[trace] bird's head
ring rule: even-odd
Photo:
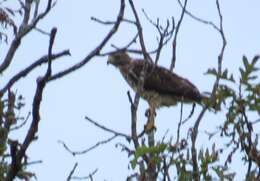
[[[117,53],[113,53],[109,55],[107,63],[108,65],[111,64],[115,66],[116,67],[122,66],[128,64],[131,60],[130,56],[125,52],[115,52]]]

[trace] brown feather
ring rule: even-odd
[[[146,99],[149,103],[154,105],[157,107],[174,105],[178,102],[182,101],[183,102],[201,102],[202,96],[197,88],[188,80],[179,76],[176,74],[171,72],[165,68],[154,64],[149,63],[148,66],[144,81],[143,90],[141,96]],[[143,68],[145,64],[145,61],[141,59],[128,59],[125,64],[121,64],[122,60],[118,64],[114,65],[119,68],[121,73],[126,80],[133,89],[137,92],[137,87],[140,75]]]

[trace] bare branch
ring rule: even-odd
[[[23,23],[20,25],[18,33],[15,37],[11,44],[9,49],[5,57],[3,62],[0,66],[0,73],[4,73],[2,72],[9,66],[12,61],[16,51],[18,48],[20,44],[23,37],[32,30],[36,26],[39,21],[47,15],[51,8],[52,2],[52,0],[48,0],[48,3],[46,8],[45,11],[37,16],[37,18],[33,19],[31,23],[29,25],[27,20],[28,12],[26,11],[27,13],[25,13]],[[28,6],[29,0],[27,0],[27,4],[25,6],[25,8],[27,8],[26,6]]]
[[[202,19],[196,16],[189,11],[185,8],[185,13],[191,17],[193,19],[201,23],[212,26],[215,30],[219,31],[221,30],[217,27],[218,26],[213,23],[213,22]],[[181,2],[182,1],[178,0],[178,4],[184,9],[184,7]]]
[[[145,60],[148,61],[152,61],[151,57],[150,56],[147,52],[144,41],[143,33],[141,24],[136,10],[134,4],[132,0],[129,0],[130,5],[134,14],[136,22],[136,26],[138,31],[139,40],[143,54]]]
[[[115,138],[119,136],[117,135],[113,135],[113,136],[109,138],[98,142],[94,145],[84,150],[80,151],[73,151],[64,143],[66,142],[61,141],[57,141],[62,144],[66,151],[67,151],[74,156],[76,155],[80,155],[85,154],[90,151],[95,149],[100,146],[108,143],[115,139]]]
[[[107,43],[115,33],[117,31],[122,20],[124,15],[125,5],[125,0],[121,0],[121,3],[119,13],[116,22],[112,28],[109,32],[97,47],[93,50],[82,60],[78,63],[58,73],[57,73],[51,77],[50,77],[49,81],[55,80],[64,76],[80,68],[90,61],[93,57],[99,55],[102,49]]]
[[[204,106],[197,119],[192,130],[191,138],[192,142],[192,146],[191,150],[192,154],[193,170],[193,176],[195,180],[195,181],[199,181],[200,179],[200,175],[199,171],[197,158],[196,141],[198,132],[198,128],[203,116],[208,108],[208,105]],[[211,94],[211,101],[214,101],[215,99],[216,93],[219,83],[220,77],[222,70],[222,65],[224,53],[226,45],[226,41],[223,29],[223,20],[222,15],[220,9],[219,2],[220,1],[216,0],[216,4],[219,16],[220,22],[220,26],[219,31],[222,38],[222,47],[218,57],[218,72]]]
[[[177,137],[176,141],[177,139],[176,144],[180,143],[179,142],[180,132],[181,124],[182,126],[181,122],[182,124],[183,110],[183,102],[181,102],[181,108],[180,115],[180,119],[178,124],[177,133]]]
[[[156,23],[150,19],[147,13],[146,13],[143,8],[143,12],[146,18],[157,30],[159,34],[159,37],[158,46],[155,51],[156,55],[155,62],[155,64],[157,64],[160,56],[161,51],[164,45],[166,45],[173,35],[174,29],[175,29],[175,25],[174,18],[172,18],[172,27],[169,32],[170,25],[170,21],[168,20],[165,28],[160,25],[160,22],[158,18],[157,19]],[[166,40],[166,41],[163,40],[167,39]]]
[[[70,181],[78,165],[78,163],[75,163],[72,169],[69,174],[69,175],[66,180],[69,181]]]
[[[177,39],[178,33],[182,22],[184,17],[186,7],[187,3],[188,0],[185,0],[181,15],[181,16],[178,22],[176,27],[175,32],[174,38],[172,44],[172,58],[170,67],[170,71],[174,71],[173,70],[175,66],[176,60],[176,55]]]
[[[26,68],[15,75],[11,78],[8,82],[0,91],[0,97],[10,88],[18,81],[22,78],[27,76],[28,74],[29,73],[37,67],[43,64],[48,62],[48,55],[44,55]],[[54,54],[51,55],[51,60],[54,60],[63,56],[65,56],[70,55],[70,54],[69,50],[64,50],[64,51]]]
[[[72,179],[77,180],[86,180],[90,179],[88,180],[93,181],[93,176],[97,173],[98,169],[96,169],[87,176],[83,177],[73,176]]]
[[[43,30],[37,27],[36,27],[33,29],[39,32],[44,35],[50,36],[50,33]]]
[[[52,51],[52,48],[56,32],[56,28],[53,28],[51,32],[50,43],[49,41],[48,58],[48,67],[46,72],[44,76],[43,77],[39,77],[37,81],[37,85],[32,107],[32,122],[24,140],[19,150],[17,150],[17,147],[13,147],[14,149],[13,150],[14,156],[12,156],[12,162],[10,167],[7,173],[5,181],[12,181],[16,176],[22,167],[22,160],[25,156],[25,153],[27,149],[31,143],[35,138],[35,136],[38,130],[38,126],[40,121],[40,108],[42,97],[43,91],[47,82],[48,78],[51,74],[51,59],[50,59]]]
[[[136,10],[134,4],[132,0],[129,0],[130,5],[135,18],[136,23],[136,27],[138,31],[139,41],[142,51],[145,62],[145,64],[143,67],[138,81],[137,90],[136,95],[135,93],[134,105],[131,105],[131,119],[132,117],[131,128],[132,138],[136,149],[140,146],[138,141],[137,128],[136,130],[137,120],[137,110],[140,98],[140,94],[143,90],[143,87],[145,78],[147,71],[147,69],[149,62],[153,62],[150,56],[147,52],[145,45],[141,24]],[[147,164],[148,165],[147,172],[148,175],[147,178],[152,181],[156,179],[157,175],[156,170],[156,166],[153,162],[153,155],[152,153],[148,156],[144,155],[143,158]],[[151,131],[148,134],[148,143],[149,147],[154,146],[154,131],[149,130]],[[154,125],[155,110],[151,108],[151,113],[148,118],[148,125],[150,122],[153,127]],[[141,175],[143,174],[144,162],[142,161],[139,168],[140,170]]]
[[[181,124],[184,124],[190,119],[194,112],[196,106],[195,102],[192,106],[192,108],[189,115],[188,116],[188,117],[183,120]]]
[[[91,17],[91,20],[100,24],[105,25],[112,25],[116,24],[116,21],[105,21],[95,17]],[[131,24],[135,24],[135,22],[131,20],[123,18],[122,21],[123,22],[130,23]]]
[[[19,129],[25,125],[29,119],[29,118],[31,114],[30,111],[27,116],[21,124],[14,127],[9,130],[11,131]]]
[[[90,118],[86,116],[85,115],[85,119],[88,121],[101,129],[102,129],[107,132],[112,133],[116,136],[121,136],[125,138],[129,141],[131,140],[131,137],[123,133],[118,132],[104,126],[98,123]]]

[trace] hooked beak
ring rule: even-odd
[[[113,58],[111,55],[108,57],[107,64],[107,65],[112,64]]]

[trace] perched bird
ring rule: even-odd
[[[143,90],[144,91],[140,92],[141,97],[148,101],[150,107],[155,108],[159,108],[165,106],[171,106],[175,105],[179,102],[190,103],[201,103],[205,99],[209,99],[201,94],[197,88],[188,80],[179,76],[165,68],[152,63],[148,63],[143,85]],[[134,59],[129,56],[126,52],[117,52],[110,55],[107,63],[113,65],[120,70],[122,75],[135,92],[137,91],[139,78],[145,64],[145,61],[142,59]]]

